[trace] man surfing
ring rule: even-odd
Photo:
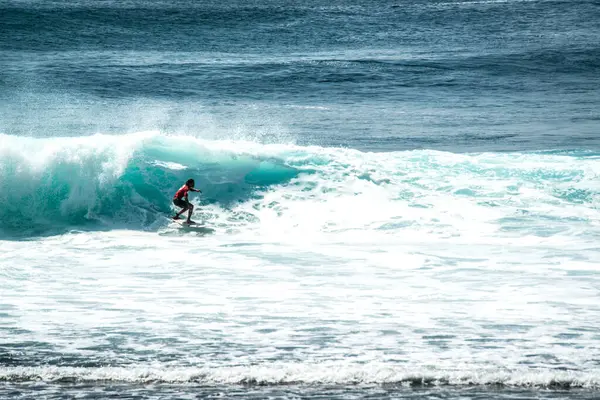
[[[188,213],[188,217],[186,223],[191,224],[195,222],[191,220],[191,217],[194,207],[188,200],[188,192],[190,191],[202,193],[200,190],[194,189],[195,183],[193,179],[188,179],[184,185],[177,191],[173,198],[173,204],[183,209],[173,217],[173,220],[177,220],[180,219],[180,215],[184,213],[187,209]]]

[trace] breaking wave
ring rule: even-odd
[[[478,234],[490,230],[549,236],[566,231],[576,234],[589,227],[596,231],[595,222],[598,218],[600,155],[590,152],[495,153],[461,154],[423,150],[373,153],[341,148],[305,147],[290,145],[269,145],[237,141],[210,141],[184,136],[168,136],[153,131],[122,135],[102,135],[68,138],[34,138],[0,135],[0,232],[9,237],[75,228],[104,229],[158,229],[172,211],[171,196],[187,178],[194,178],[203,194],[189,196],[195,204],[209,207],[215,215],[237,210],[248,215],[247,222],[257,221],[260,210],[270,210],[277,223],[312,224],[311,229],[338,229],[353,223],[359,228],[384,230],[425,228],[453,226],[464,232],[470,224]]]

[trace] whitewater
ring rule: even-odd
[[[117,135],[40,138],[0,135],[0,322],[2,391],[33,382],[64,385],[182,384],[229,388],[223,393],[232,397],[234,385],[294,385],[438,387],[574,388],[600,390],[599,324],[600,153],[591,151],[558,151],[491,153],[453,153],[429,150],[366,152],[347,148],[200,139],[151,131]],[[188,231],[170,222],[172,193],[191,176],[203,194],[190,196],[204,230]]]

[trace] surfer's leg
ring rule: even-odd
[[[185,202],[185,201],[178,199],[174,199],[176,200],[173,200],[174,205],[181,208],[182,209],[178,212],[176,214],[173,218],[174,219],[179,219],[179,216],[187,210],[187,205],[190,204]]]
[[[192,204],[188,203],[188,211],[189,209],[187,221],[189,224],[191,221],[191,216],[193,212],[194,206]],[[182,212],[185,211],[184,209]]]

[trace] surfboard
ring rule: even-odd
[[[194,221],[190,221],[192,222],[188,224],[186,219],[177,219],[172,221],[175,222],[183,226],[187,226],[188,227],[193,226],[197,226],[201,225]]]
[[[193,221],[189,225],[186,221],[186,219],[182,219],[174,220],[171,219],[171,221],[176,223],[183,229],[187,231],[192,231],[200,233],[205,234],[213,233],[215,230],[200,223]]]
[[[188,224],[187,219],[183,218],[178,218],[180,219],[171,219],[174,221],[178,223],[178,224],[192,225],[194,225],[198,223],[195,221],[190,221],[190,223]]]

